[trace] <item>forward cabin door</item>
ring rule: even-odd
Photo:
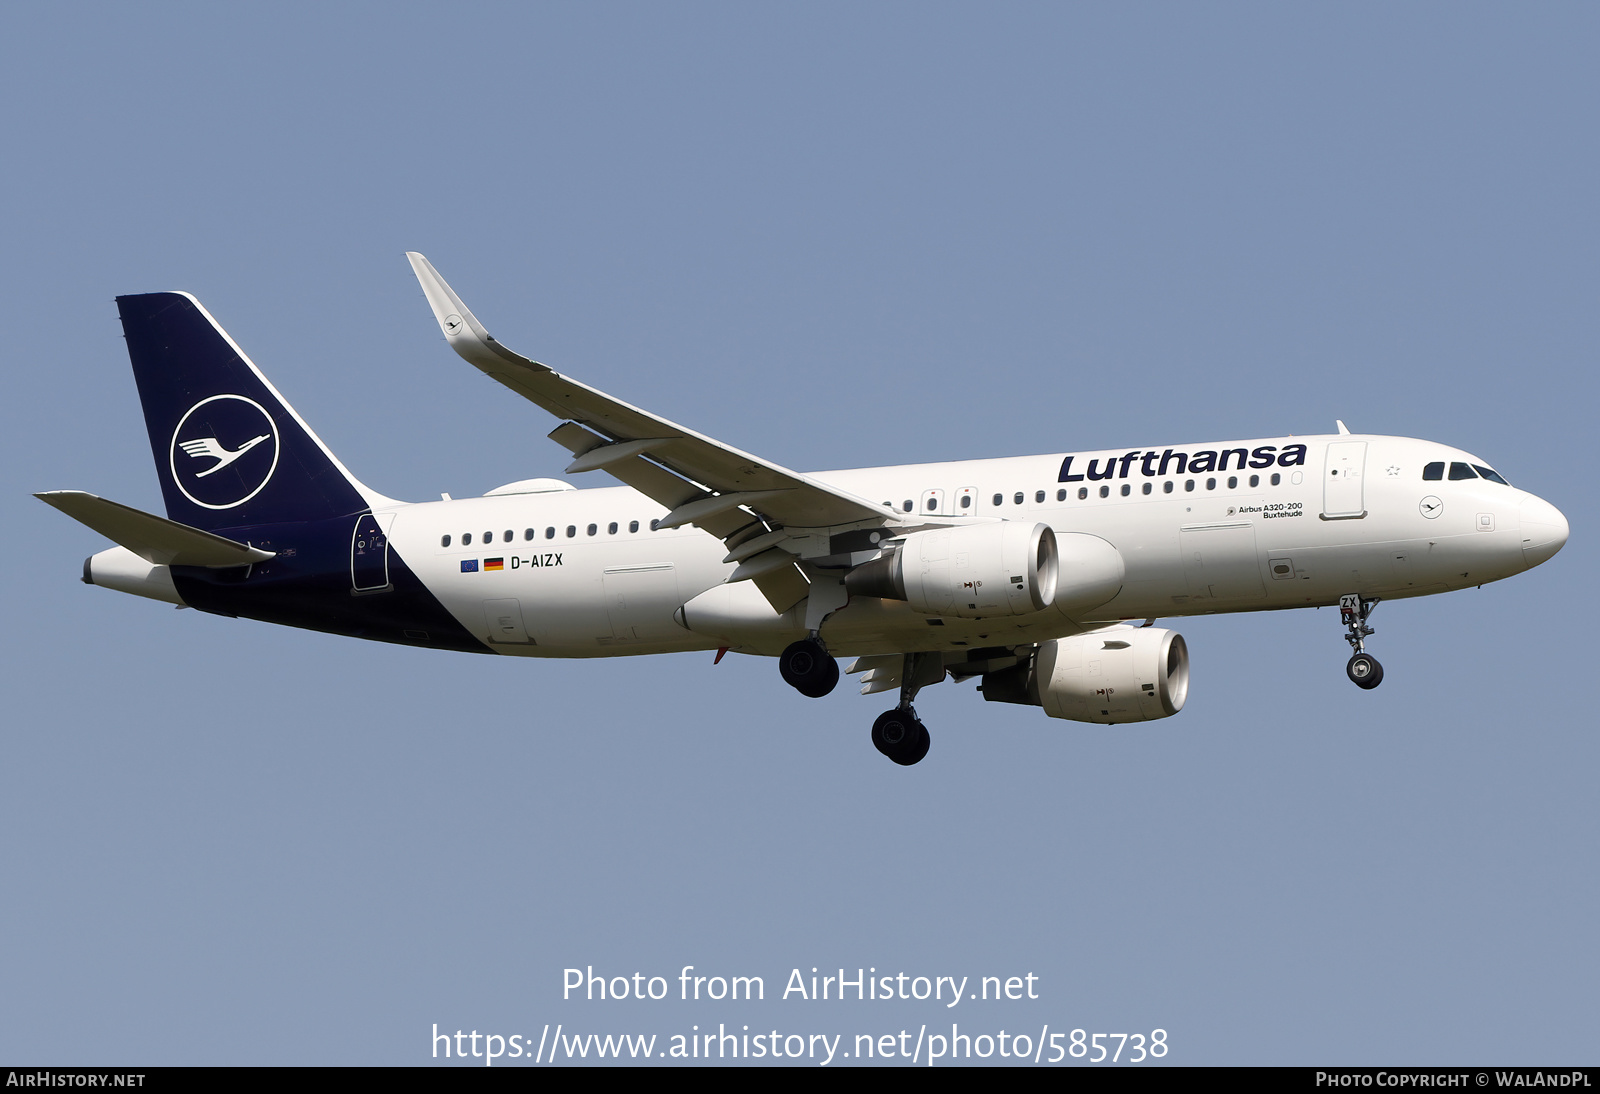
[[[1322,515],[1324,519],[1354,519],[1366,516],[1363,492],[1364,464],[1368,442],[1335,442],[1328,445],[1324,476],[1324,502]]]

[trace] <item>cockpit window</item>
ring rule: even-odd
[[[1422,477],[1424,481],[1438,481],[1443,479],[1445,465],[1443,461],[1429,462],[1424,468]]]
[[[1481,477],[1490,481],[1505,485],[1510,485],[1505,479],[1492,469],[1479,465],[1475,464],[1471,466],[1478,472]]]
[[[1468,464],[1459,462],[1452,462],[1449,471],[1449,478],[1452,481],[1472,479],[1478,478],[1476,474]]]

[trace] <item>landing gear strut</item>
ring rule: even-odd
[[[944,672],[942,657],[938,652],[926,653],[908,653],[904,655],[901,676],[901,696],[899,706],[879,716],[874,723],[871,736],[874,747],[894,762],[903,766],[913,766],[925,757],[930,747],[930,734],[916,715],[912,702],[921,687],[941,679]]]
[[[820,638],[814,635],[790,644],[780,656],[779,667],[783,679],[802,694],[814,698],[820,698],[830,693],[839,681],[840,673],[837,662],[830,656]]]
[[[1352,646],[1353,654],[1347,665],[1347,677],[1359,687],[1369,690],[1377,687],[1383,680],[1383,668],[1376,658],[1365,652],[1365,638],[1376,632],[1367,625],[1368,618],[1379,602],[1378,598],[1364,598],[1359,594],[1347,594],[1340,597],[1341,620],[1347,627],[1346,641]]]

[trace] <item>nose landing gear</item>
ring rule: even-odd
[[[1379,598],[1366,599],[1359,594],[1347,594],[1340,597],[1341,620],[1347,627],[1346,641],[1352,646],[1353,654],[1347,665],[1347,676],[1356,685],[1366,690],[1376,688],[1383,680],[1383,668],[1376,658],[1365,652],[1365,638],[1376,632],[1367,625],[1368,618],[1379,602]]]

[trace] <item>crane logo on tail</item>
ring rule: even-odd
[[[209,397],[192,406],[183,416],[173,434],[169,464],[175,484],[187,498],[203,508],[217,510],[235,508],[257,495],[267,485],[276,469],[279,456],[278,432],[272,418],[259,403],[240,395],[227,394]]]
[[[218,461],[206,470],[198,473],[195,478],[204,478],[224,468],[258,444],[269,439],[270,434],[262,434],[251,439],[238,449],[231,452],[225,449],[215,437],[209,437],[181,442],[179,446],[193,458],[209,457]]]

